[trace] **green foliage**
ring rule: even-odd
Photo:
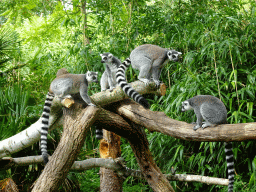
[[[5,63],[11,59],[12,52],[14,51],[16,43],[17,43],[17,36],[18,36],[17,32],[13,31],[10,29],[4,28],[0,28],[0,67]]]
[[[98,175],[96,174],[99,172],[99,168],[95,169],[88,170],[82,173],[76,174],[78,178],[79,183],[81,183],[80,186],[80,190],[83,191],[99,191],[100,183],[100,179]]]
[[[33,113],[29,115],[29,112],[32,112],[28,109],[29,107],[29,91],[24,90],[21,86],[16,86],[12,87],[0,88],[0,122],[1,140],[5,139],[19,132],[26,126],[30,124],[30,122],[28,122],[29,117],[32,117]],[[30,105],[32,104],[31,102]]]
[[[203,94],[213,95],[221,99],[228,109],[228,123],[243,123],[255,121],[256,34],[255,29],[256,20],[255,1],[250,0],[226,1],[165,0],[161,1],[114,1],[110,0],[86,1],[86,22],[84,18],[81,1],[73,0],[73,10],[65,10],[60,1],[44,0],[7,1],[3,0],[0,4],[0,24],[11,31],[15,31],[19,34],[20,48],[8,55],[14,59],[5,63],[7,75],[0,77],[0,117],[1,139],[6,138],[20,131],[30,124],[37,120],[41,113],[46,93],[50,83],[55,77],[57,70],[64,67],[73,73],[83,73],[88,70],[99,71],[100,77],[104,69],[101,64],[99,54],[103,52],[111,52],[123,61],[136,46],[146,43],[156,44],[161,46],[175,49],[182,52],[182,58],[180,62],[169,62],[162,71],[161,79],[168,87],[164,97],[146,96],[151,105],[151,110],[164,112],[171,118],[189,123],[194,122],[196,118],[193,112],[181,113],[180,108],[181,102],[196,95]],[[226,177],[226,163],[223,143],[217,142],[194,142],[177,139],[158,133],[149,133],[148,137],[150,144],[150,148],[159,167],[165,173],[169,173],[172,167],[179,173],[195,174],[216,177]],[[235,191],[255,191],[255,170],[255,141],[233,142],[236,170]],[[98,190],[99,184],[98,169],[87,171],[69,179],[79,181],[81,190],[89,188],[93,191]],[[176,191],[226,191],[228,187],[216,186],[209,186],[199,183],[170,182]],[[78,158],[98,157],[97,144],[92,131],[86,139],[84,147]],[[150,187],[143,181],[130,178],[124,182],[124,191],[151,191]],[[139,169],[133,153],[127,141],[122,140],[122,155],[127,162],[127,166],[134,169]],[[28,174],[19,175],[16,170],[9,170],[8,176],[17,175],[22,179],[15,179],[19,182],[32,183],[37,176],[33,169],[27,169]],[[55,131],[50,134],[54,139],[50,139],[49,145],[50,151],[54,150],[61,132]],[[138,72],[129,68],[127,72],[127,80],[132,81],[137,79]],[[89,95],[100,91],[99,85],[93,83],[89,90]],[[38,152],[38,146],[25,152],[33,155]],[[14,36],[0,34],[0,39]],[[16,38],[9,38],[8,42],[16,42]],[[21,64],[23,68],[15,68]],[[24,151],[18,155],[24,156]]]

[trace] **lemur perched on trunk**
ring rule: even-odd
[[[136,48],[132,51],[130,55],[130,59],[127,59],[120,65],[116,74],[116,78],[119,85],[127,95],[137,102],[141,104],[143,107],[148,108],[150,107],[146,99],[145,99],[140,95],[131,87],[128,84],[125,78],[125,71],[127,67],[131,64],[134,69],[138,69],[140,71],[138,79],[146,84],[147,84],[151,81],[151,77],[158,87],[160,84],[159,80],[162,69],[169,60],[174,61],[178,61],[178,57],[183,53],[173,50],[165,49],[155,45],[148,44],[144,44]]]
[[[41,140],[41,151],[45,165],[48,161],[47,144],[47,137],[49,125],[49,117],[53,98],[56,96],[63,99],[67,97],[71,98],[71,94],[81,93],[80,94],[85,103],[89,104],[87,105],[95,106],[91,101],[89,96],[87,92],[89,83],[94,82],[98,82],[97,76],[99,72],[91,72],[89,71],[85,74],[72,74],[68,73],[66,69],[65,68],[61,69],[57,72],[57,76],[51,83],[49,90],[49,92],[47,93],[45,102],[42,115]]]

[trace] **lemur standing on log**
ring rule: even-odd
[[[98,72],[91,72],[89,71],[85,74],[72,74],[68,73],[66,69],[65,68],[61,69],[57,72],[57,76],[51,83],[49,90],[49,92],[47,93],[45,102],[42,115],[41,140],[41,151],[43,159],[45,164],[48,162],[47,143],[47,137],[49,125],[49,119],[51,107],[54,96],[56,96],[62,99],[65,98],[70,98],[72,93],[73,94],[80,93],[80,95],[86,104],[93,106],[95,106],[91,101],[89,96],[87,92],[89,83],[94,82],[98,82],[97,78]]]
[[[196,131],[198,128],[202,127],[203,129],[209,126],[217,125],[222,124],[226,124],[227,122],[227,111],[225,106],[222,101],[215,97],[210,95],[199,95],[182,102],[182,107],[181,111],[184,112],[193,109],[196,115],[197,119],[196,124],[193,129]],[[225,142],[225,149],[227,165],[229,183],[228,188],[228,192],[232,192],[233,190],[234,178],[234,161],[232,149],[232,142]],[[204,118],[205,122],[202,122]]]
[[[101,63],[105,63],[106,64],[106,68],[101,78],[100,83],[101,87],[101,91],[105,91],[105,90],[109,89],[109,91],[113,91],[117,84],[116,77],[116,73],[118,68],[121,64],[121,61],[115,57],[110,53],[104,53],[99,55],[102,57]],[[99,140],[103,138],[103,132],[102,128],[97,126],[96,129],[96,139],[100,139]]]
[[[136,48],[132,51],[130,55],[130,59],[127,59],[120,65],[116,74],[116,77],[118,84],[129,97],[130,97],[145,108],[149,108],[150,107],[146,99],[144,98],[131,87],[128,84],[125,77],[125,71],[127,67],[131,64],[134,69],[138,69],[140,71],[138,79],[143,82],[147,85],[151,81],[151,77],[158,87],[160,84],[159,80],[162,69],[168,61],[168,59],[172,61],[178,61],[178,57],[183,53],[173,50],[165,49],[155,45],[148,44],[144,44]]]

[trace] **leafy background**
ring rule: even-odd
[[[171,118],[182,121],[190,122],[195,121],[194,112],[180,113],[180,106],[182,101],[199,94],[209,94],[220,98],[228,109],[228,122],[233,124],[238,123],[254,122],[255,118],[256,38],[256,3],[252,0],[211,0],[173,0],[151,1],[138,0],[126,1],[115,0],[84,1],[75,0],[71,1],[73,9],[67,9],[67,1],[41,0],[1,0],[0,6],[0,140],[5,139],[19,132],[37,120],[42,112],[45,97],[50,83],[54,78],[58,69],[64,67],[73,73],[83,73],[88,70],[97,71],[101,75],[105,69],[100,62],[100,53],[109,51],[123,61],[136,46],[147,43],[155,44],[163,47],[175,49],[183,53],[182,57],[180,62],[169,62],[162,72],[161,79],[168,87],[166,95],[162,97],[148,95],[147,98],[151,105],[151,110],[164,112]],[[148,133],[150,148],[158,165],[163,173],[169,173],[172,167],[176,169],[176,173],[194,174],[225,178],[227,177],[223,142],[194,142],[177,139],[158,133]],[[235,191],[256,191],[256,158],[255,141],[233,142],[236,175],[235,184]],[[32,165],[27,167],[15,168],[0,171],[0,180],[9,177],[15,181],[21,191],[28,191],[43,169],[42,165]],[[81,173],[70,173],[66,184],[61,187],[67,191],[99,191],[99,185],[98,168]],[[227,191],[227,187],[219,186],[210,186],[199,183],[189,183],[172,181],[171,184],[176,191]],[[99,156],[98,144],[93,131],[88,136],[79,158]],[[124,184],[124,191],[152,191],[145,181],[129,177]],[[136,160],[128,143],[122,139],[122,155],[127,162],[127,167],[138,168]],[[40,154],[38,143],[11,156],[17,157]],[[50,152],[54,151],[57,145],[61,134],[60,129],[50,132],[49,143]],[[138,72],[130,68],[127,72],[127,80],[132,81],[137,79]],[[89,95],[100,91],[100,85],[94,84],[90,87]],[[86,4],[86,13],[82,6]]]

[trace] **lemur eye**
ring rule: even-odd
[[[107,60],[107,57],[104,57],[104,60]]]

